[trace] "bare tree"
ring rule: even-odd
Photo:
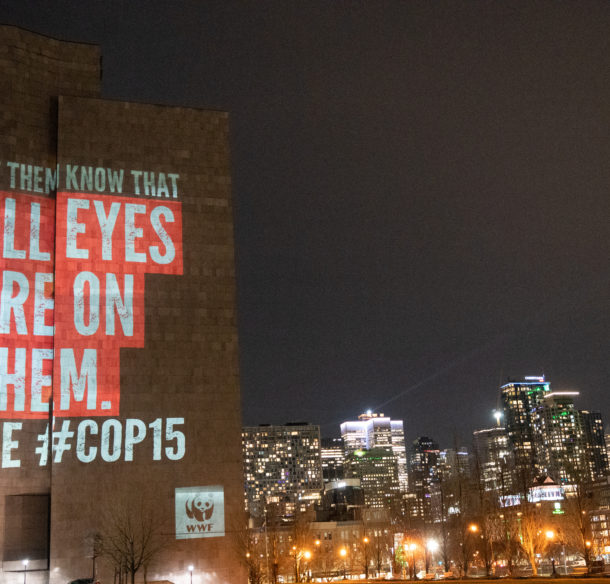
[[[291,528],[290,539],[291,547],[290,554],[293,560],[295,582],[301,582],[301,578],[303,573],[304,564],[308,554],[311,556],[312,536],[310,524],[312,517],[311,512],[303,512],[296,509]]]
[[[548,546],[549,542],[544,529],[540,512],[540,508],[533,504],[523,501],[518,519],[520,528],[521,544],[522,549],[531,566],[533,576],[538,576],[538,570],[536,562],[537,556],[543,554]]]
[[[574,486],[574,490],[564,502],[565,515],[564,516],[562,532],[559,534],[562,541],[569,547],[576,551],[584,560],[588,571],[589,571],[591,562],[591,542],[592,536],[590,518],[590,513],[596,506],[596,502],[591,488],[591,484],[584,480],[578,480]]]
[[[478,452],[475,448],[474,465],[474,476],[476,483],[477,505],[479,518],[478,522],[480,526],[480,546],[484,563],[486,576],[491,576],[492,567],[494,556],[494,536],[497,535],[498,527],[498,499],[496,493],[485,489],[485,484]]]
[[[446,476],[446,472],[440,472],[438,478],[440,513],[439,521],[440,523],[438,529],[440,538],[440,548],[445,572],[450,572],[450,563],[449,528],[447,519],[449,514],[447,502],[452,499],[454,486],[455,481]]]
[[[388,561],[390,556],[390,550],[393,544],[390,531],[382,527],[374,530],[372,536],[370,536],[371,553],[377,576],[381,573],[384,562]]]
[[[512,577],[516,576],[516,566],[522,550],[521,543],[520,518],[518,507],[503,508],[503,512],[498,516],[501,523],[501,528],[503,535],[502,542],[498,544],[500,545],[507,563],[509,575]]]
[[[249,519],[248,514],[244,513],[232,528],[234,548],[236,552],[238,560],[248,570],[248,584],[260,584],[263,582],[265,569],[265,545],[264,536],[259,528],[254,527]]]
[[[103,539],[101,534],[97,532],[92,532],[85,538],[85,542],[87,546],[91,552],[92,568],[91,573],[91,577],[94,582],[97,580],[97,559],[102,555],[103,551]]]
[[[131,584],[135,584],[135,575],[141,569],[145,570],[148,566],[160,553],[165,546],[165,540],[162,522],[158,518],[158,514],[142,500],[139,504],[116,504],[112,510],[105,517],[99,541],[101,554],[112,560],[121,580],[123,572],[129,576]]]

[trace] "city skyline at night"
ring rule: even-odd
[[[608,304],[608,144],[602,128],[610,126],[607,35],[610,13],[606,3],[563,4],[542,0],[526,3],[383,2],[372,3],[285,2],[264,8],[232,1],[189,4],[178,11],[164,1],[87,4],[66,0],[57,5],[7,0],[0,8],[0,20],[55,37],[99,44],[104,57],[104,98],[191,106],[229,111],[231,143],[243,424],[280,423],[292,418],[313,419],[324,403],[326,415],[319,420],[323,434],[335,433],[336,425],[371,408],[404,420],[408,436],[421,435],[434,423],[441,443],[486,425],[499,400],[495,389],[510,375],[545,373],[558,391],[580,391],[582,407],[610,411],[608,344],[610,326]]]

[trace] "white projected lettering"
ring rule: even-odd
[[[159,418],[149,423],[139,419],[131,418],[123,420],[110,418],[103,421],[88,419],[78,421],[70,420],[56,420],[50,431],[48,423],[43,432],[37,436],[37,445],[34,451],[40,466],[46,466],[49,461],[49,440],[52,442],[52,463],[61,463],[65,452],[73,451],[80,462],[89,463],[100,461],[111,463],[121,461],[132,461],[150,456],[152,445],[153,461],[169,460],[173,461],[180,460],[186,455],[186,438],[183,430],[184,418]],[[2,443],[2,468],[20,467],[20,459],[32,459],[32,453],[20,452],[19,434],[22,429],[22,422],[3,422],[0,436]]]
[[[0,164],[10,187],[0,192],[0,253],[3,263],[0,285],[0,407],[1,468],[19,468],[26,460],[42,466],[75,459],[85,464],[143,460],[178,461],[184,458],[187,446],[183,418],[155,417],[158,413],[147,406],[140,410],[130,402],[128,413],[121,408],[121,349],[149,350],[145,326],[152,312],[146,301],[148,275],[183,276],[182,203],[179,199],[178,173],[68,164],[49,167],[6,161]],[[132,417],[145,410],[151,418],[143,420]],[[39,420],[35,430],[26,421]]]

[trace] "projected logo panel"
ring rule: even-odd
[[[222,486],[203,486],[199,487],[175,488],[175,519],[176,539],[185,539],[211,537],[220,537],[225,535],[224,506],[224,490]]]

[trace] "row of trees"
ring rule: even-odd
[[[533,574],[537,574],[538,560],[546,555],[556,556],[558,547],[583,559],[588,569],[594,550],[590,518],[591,512],[599,506],[594,485],[586,476],[567,487],[566,498],[556,505],[552,502],[536,501],[531,496],[534,477],[529,470],[514,471],[511,489],[503,488],[487,492],[477,460],[468,473],[454,470],[436,475],[433,491],[436,505],[419,514],[408,510],[403,515],[407,533],[415,533],[420,542],[431,537],[437,539],[444,568],[456,567],[462,575],[466,576],[475,556],[487,575],[491,575],[495,565],[502,564],[512,576],[527,563]]]
[[[502,572],[510,575],[537,574],[540,562],[545,561],[555,569],[555,559],[564,553],[581,558],[588,568],[597,552],[591,533],[590,514],[599,505],[593,485],[585,479],[572,485],[567,497],[557,507],[554,503],[528,500],[534,477],[515,473],[511,493],[513,506],[501,506],[509,492],[487,492],[476,468],[473,472],[454,472],[437,475],[432,495],[433,503],[423,514],[421,502],[413,497],[397,498],[389,507],[384,521],[369,522],[365,516],[349,541],[333,541],[320,538],[312,515],[298,514],[289,526],[282,526],[272,506],[268,508],[263,526],[242,529],[237,549],[248,568],[251,584],[276,583],[280,574],[296,582],[306,581],[310,575],[330,578],[344,571],[368,575],[391,569],[395,573],[413,574],[417,571],[440,570],[466,576],[474,565],[488,576]]]
[[[114,584],[134,584],[137,572],[143,571],[145,581],[147,570],[167,545],[167,530],[158,516],[150,506],[142,500],[138,503],[126,504],[117,503],[103,518],[101,531],[90,534],[86,542],[92,562],[91,570],[93,579],[97,579],[98,562],[101,560],[110,563],[114,568]]]

